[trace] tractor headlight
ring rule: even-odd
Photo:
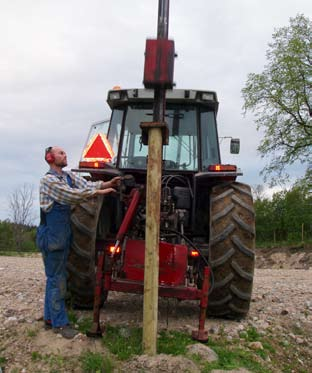
[[[111,91],[109,94],[109,100],[120,100],[121,98],[121,91]]]
[[[202,100],[205,101],[214,101],[214,94],[212,93],[207,92],[203,92],[202,95]]]

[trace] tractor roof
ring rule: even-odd
[[[219,104],[217,98],[216,92],[212,91],[206,91],[183,89],[175,89],[171,90],[166,90],[166,100],[168,103],[193,104],[199,104],[210,108],[217,113]],[[108,93],[107,101],[111,109],[126,105],[130,103],[146,103],[154,101],[154,89],[118,89],[116,90],[110,90]]]

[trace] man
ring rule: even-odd
[[[67,166],[67,157],[65,151],[61,148],[57,146],[46,148],[45,155],[45,159],[50,166],[49,170],[40,181],[40,209],[41,215],[40,224],[37,231],[37,245],[42,253],[45,269],[46,279],[46,286],[44,310],[44,321],[46,330],[52,328],[54,332],[59,333],[66,338],[73,338],[78,332],[70,326],[65,307],[66,279],[66,267],[71,241],[70,214],[70,205],[81,203],[97,195],[103,195],[117,191],[113,188],[120,184],[120,177],[116,177],[107,182],[99,181],[91,182],[71,172],[66,172],[62,169]]]

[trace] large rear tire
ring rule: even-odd
[[[72,305],[77,308],[82,308],[89,309],[93,307],[95,282],[96,262],[96,242],[97,226],[103,200],[103,197],[99,196],[86,201],[88,202],[77,205],[73,208],[71,218],[73,238],[67,266],[68,274],[68,290],[70,294]]]
[[[219,185],[212,188],[210,203],[210,233],[209,256],[214,281],[213,288],[208,301],[208,315],[219,317],[225,317],[239,319],[245,316],[248,312],[251,299],[254,271],[255,253],[254,255],[255,243],[255,217],[251,190],[249,186],[241,183],[233,182]]]

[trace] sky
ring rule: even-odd
[[[58,145],[64,148],[68,155],[69,169],[77,166],[91,124],[110,117],[110,110],[106,102],[107,91],[118,85],[124,88],[142,88],[145,42],[146,38],[156,38],[157,28],[158,0],[88,0],[0,0],[0,168],[2,172],[0,187],[0,221],[9,217],[8,199],[11,193],[26,183],[34,185],[36,196],[34,208],[38,209],[38,191],[40,177],[48,170],[44,158],[44,150],[47,146]],[[211,90],[216,91],[220,103],[218,117],[219,137],[230,136],[241,138],[241,151],[239,155],[229,155],[229,140],[221,140],[222,162],[236,164],[245,172],[239,181],[254,185],[264,183],[259,174],[265,163],[257,151],[262,134],[256,131],[253,115],[243,115],[241,90],[246,82],[248,73],[262,73],[266,60],[265,54],[275,28],[289,26],[289,18],[301,13],[312,18],[312,0],[220,0],[216,1],[202,0],[170,0],[169,38],[174,39],[178,57],[175,61],[174,79],[177,88]],[[294,179],[301,173],[293,168],[291,175]]]

